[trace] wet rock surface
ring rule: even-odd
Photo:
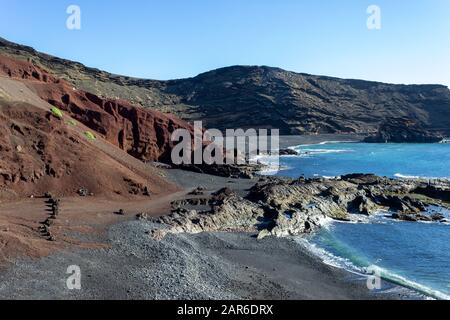
[[[286,148],[288,149],[280,149],[278,152],[278,153],[280,156],[291,155],[298,155],[300,154],[296,151],[292,149]]]

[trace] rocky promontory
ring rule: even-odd
[[[364,174],[353,174],[334,179],[307,179],[301,178],[296,180],[272,178],[263,178],[253,186],[245,196],[240,196],[227,187],[201,199],[197,198],[175,203],[171,214],[152,220],[166,227],[153,231],[153,238],[162,239],[167,233],[193,233],[223,231],[240,231],[256,233],[260,239],[269,236],[282,237],[309,233],[321,227],[323,223],[332,219],[344,221],[362,221],[366,217],[381,212],[394,219],[409,221],[441,221],[445,218],[426,214],[427,206],[440,206],[449,207],[450,182],[445,180],[432,182],[417,180],[398,180]],[[208,206],[210,209],[195,209],[195,205]]]
[[[364,142],[371,143],[435,143],[440,142],[445,138],[440,134],[438,134],[425,129],[419,123],[406,119],[391,119],[381,124],[377,133],[364,139]]]

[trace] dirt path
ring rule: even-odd
[[[83,248],[91,248],[107,246],[105,232],[110,225],[123,221],[135,219],[136,214],[144,212],[149,216],[157,216],[170,213],[170,202],[183,198],[186,194],[186,190],[165,194],[152,199],[146,198],[127,201],[112,201],[106,198],[82,197],[62,198],[58,216],[50,227],[53,236],[55,241],[49,241],[47,237],[41,233],[41,228],[44,221],[49,217],[50,211],[44,198],[27,199],[13,202],[0,203],[0,266],[4,266],[18,257],[30,257],[35,258],[46,256],[59,250],[68,249],[72,247]],[[120,216],[116,214],[119,209],[123,209],[125,214]]]

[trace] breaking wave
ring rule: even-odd
[[[368,274],[367,270],[370,266],[372,272],[375,271],[382,276],[381,278],[394,284],[408,289],[430,298],[442,300],[450,300],[450,295],[408,279],[389,270],[375,265],[371,265],[361,257],[355,256],[348,258],[337,256],[313,243],[303,238],[297,238],[296,241],[309,252],[320,259],[323,263],[336,268],[343,269],[355,275],[362,277],[367,277],[373,273]]]

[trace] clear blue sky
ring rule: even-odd
[[[182,78],[220,67],[238,64],[245,65],[269,65],[299,72],[400,83],[439,83],[450,85],[450,0],[196,0],[57,0],[0,0],[0,36],[13,41],[32,46],[39,50],[58,56],[79,61],[85,64],[119,74],[158,79]],[[82,30],[72,32],[66,28],[66,9],[71,4],[79,5],[82,12]],[[368,30],[366,23],[368,16],[365,9],[373,3],[381,8],[382,30]]]

